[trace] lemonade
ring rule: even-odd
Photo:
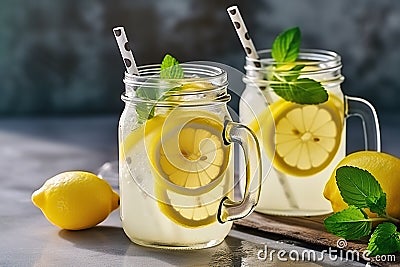
[[[260,200],[256,210],[268,214],[297,216],[304,215],[308,216],[328,213],[332,210],[329,203],[320,193],[314,194],[310,192],[322,192],[327,178],[322,179],[321,177],[329,177],[332,171],[340,160],[344,157],[346,152],[345,143],[345,125],[342,114],[344,109],[343,100],[331,93],[330,98],[327,103],[319,105],[309,105],[303,106],[282,100],[278,100],[268,108],[259,113],[256,120],[249,121],[249,126],[257,135],[263,146],[263,166],[274,166],[269,170],[263,170],[264,186],[262,187]],[[249,99],[250,95],[242,97]]]
[[[375,149],[380,147],[379,128],[374,116],[375,112],[372,107],[361,100],[343,95],[340,85],[344,79],[340,72],[341,66],[340,56],[333,52],[320,50],[304,50],[299,53],[299,61],[273,68],[269,50],[260,51],[259,67],[255,67],[254,60],[248,59],[246,67],[246,89],[243,94],[239,109],[241,120],[255,132],[263,144],[263,166],[273,166],[270,170],[264,169],[263,175],[264,179],[259,204],[255,210],[264,213],[278,215],[303,216],[310,216],[331,213],[331,205],[323,196],[322,192],[327,181],[338,162],[346,155],[346,116],[357,115],[362,117],[368,133],[366,142],[372,146],[368,149],[374,149],[374,137],[376,141]],[[300,104],[285,100],[275,90],[279,82],[267,80],[278,71],[277,77],[296,77],[297,81],[306,81],[312,79],[320,83],[327,92],[328,96],[325,102],[318,104]],[[301,73],[291,71],[296,64],[301,65]],[[301,90],[301,83],[293,90]],[[252,107],[255,117],[250,111],[248,106]],[[291,92],[285,91],[283,95]]]
[[[119,122],[119,167],[121,206],[121,219],[124,231],[133,242],[146,246],[171,249],[194,249],[210,247],[222,242],[232,227],[231,221],[248,215],[254,208],[258,200],[261,183],[260,156],[255,135],[242,125],[231,122],[226,103],[230,98],[227,92],[227,75],[222,69],[205,65],[182,65],[188,78],[170,79],[160,78],[160,69],[153,66],[144,66],[140,77],[125,77],[126,91],[122,98],[127,103]],[[234,167],[232,142],[239,142],[246,154],[250,147],[256,149],[254,155],[245,163],[248,167],[248,184],[243,201],[234,202]],[[155,95],[161,95],[156,99],[148,98]],[[158,89],[164,93],[159,94]]]
[[[182,169],[177,170],[176,177],[172,175],[168,180],[164,178],[166,168],[174,168],[168,163],[163,163],[167,160],[162,149],[158,159],[153,154],[158,153],[155,147],[160,145],[161,132],[168,115],[159,115],[147,121],[145,125],[136,129],[121,143],[123,154],[121,158],[121,202],[135,204],[128,207],[122,206],[121,215],[125,230],[129,237],[139,243],[143,243],[150,239],[156,240],[155,245],[170,244],[174,239],[174,246],[186,246],[190,243],[201,245],[205,245],[211,241],[219,244],[231,229],[231,223],[219,224],[216,215],[220,201],[227,193],[233,189],[231,176],[232,172],[232,164],[228,164],[231,151],[227,147],[220,159],[216,159],[212,164],[206,162],[205,158],[216,150],[212,148],[207,150],[202,159],[197,164],[204,164],[208,166],[191,171]],[[206,139],[217,135],[210,135],[208,124],[214,123],[211,118],[209,122],[203,117],[205,121],[197,125],[190,125],[181,130],[180,136],[188,142],[192,141],[190,131],[197,131],[201,133],[196,136]],[[182,112],[183,119],[192,119],[196,120],[200,113],[187,115],[185,111],[174,111],[177,113]],[[129,234],[137,229],[141,229],[134,237]],[[212,114],[205,113],[202,115],[212,118]],[[190,175],[195,175],[198,179],[191,179]],[[202,135],[201,130],[209,134]],[[223,170],[218,173],[222,164]],[[173,137],[169,136],[162,139],[168,139]],[[218,168],[217,174],[213,168]],[[180,186],[174,191],[176,185]],[[217,149],[216,153],[222,152]]]

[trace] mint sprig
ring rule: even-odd
[[[184,78],[184,74],[183,70],[178,61],[178,60],[169,54],[166,54],[161,64],[160,78],[165,79],[180,79]]]
[[[153,103],[145,102],[140,102],[136,104],[136,111],[138,116],[138,120],[141,124],[142,123],[148,119],[150,119],[155,116],[154,115],[154,105]],[[144,87],[139,87],[136,91],[136,97],[146,100],[155,100],[160,98],[160,94],[158,89],[156,88]]]
[[[271,85],[275,93],[284,99],[288,101],[294,102],[300,104],[316,104],[324,102],[328,99],[328,94],[323,88],[320,83],[308,78],[304,78],[298,79],[294,77],[296,76],[291,76],[291,80],[281,81]]]
[[[299,78],[301,71],[306,65],[300,64],[296,65],[288,71],[284,71],[280,70],[280,67],[285,65],[285,63],[292,63],[296,61],[300,50],[301,38],[301,32],[298,27],[294,27],[283,32],[277,36],[273,43],[271,53],[274,60],[276,62],[274,66],[273,73],[270,85],[276,94],[287,101],[288,101],[300,104],[319,104],[328,101],[328,93],[323,87],[320,82],[307,78]],[[283,72],[287,75],[282,75]]]
[[[400,252],[400,235],[395,224],[399,224],[399,220],[388,215],[386,211],[386,196],[379,183],[373,175],[365,170],[350,166],[342,166],[336,170],[336,182],[343,200],[350,206],[346,209],[335,213],[324,220],[324,224],[327,231],[344,238],[351,240],[357,240],[370,234],[372,227],[372,222],[383,222],[376,227],[369,240],[368,249],[372,256]],[[368,209],[372,212],[378,215],[377,217],[369,218],[363,209]]]
[[[173,83],[173,87],[165,89],[165,85],[157,87],[153,87],[143,86],[136,89],[136,96],[144,100],[152,100],[161,101],[166,100],[170,93],[179,90],[180,86],[176,86],[176,83]],[[180,79],[184,78],[184,72],[177,59],[170,55],[171,54],[166,54],[162,61],[160,69],[160,78],[165,80],[172,79]],[[155,104],[151,102],[140,102],[136,104],[136,110],[138,117],[139,123],[142,123],[149,119],[154,118],[155,108]]]
[[[278,35],[274,41],[272,47],[272,56],[276,62],[293,62],[297,59],[300,48],[301,40],[301,32],[298,27],[294,27],[286,30]]]

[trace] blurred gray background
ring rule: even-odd
[[[60,1],[46,0],[31,1],[25,0],[0,0],[0,117],[76,117],[98,115],[112,117],[116,124],[123,105],[119,95],[123,92],[122,80],[124,68],[112,31],[112,27],[124,25],[138,64],[159,63],[166,53],[171,53],[180,61],[207,60],[219,62],[243,70],[245,55],[226,11],[227,6],[238,4],[257,49],[269,48],[275,36],[284,29],[299,25],[303,35],[302,47],[332,50],[340,54],[344,65],[343,73],[346,77],[343,87],[344,93],[363,97],[372,102],[378,111],[382,130],[383,150],[398,155],[400,129],[399,124],[400,106],[400,1],[396,0],[254,0],[250,1],[194,0],[127,0],[117,1],[83,0]],[[363,148],[359,125],[347,128],[351,136],[350,151]],[[238,98],[234,98],[230,105],[234,108]],[[116,129],[109,129],[116,135]]]
[[[342,55],[346,80],[343,86],[345,93],[364,97],[374,103],[380,114],[400,115],[400,1],[392,0],[334,0],[268,0],[234,1],[208,0],[204,1],[186,0],[162,0],[109,1],[91,0],[80,1],[26,0],[0,0],[0,115],[72,115],[106,113],[119,114],[122,108],[120,96],[124,86],[121,81],[124,69],[112,32],[113,26],[125,25],[138,64],[158,63],[168,51],[181,61],[198,60],[209,60],[221,62],[242,70],[244,62],[244,53],[226,11],[229,5],[238,4],[257,49],[270,47],[275,35],[286,28],[298,25],[303,33],[303,48],[319,48],[333,50]]]

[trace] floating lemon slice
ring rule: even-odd
[[[215,179],[219,177],[221,173],[226,167],[225,156],[225,152],[222,146],[222,140],[209,130],[209,125],[202,125],[195,118],[189,126],[185,126],[178,135],[177,140],[173,137],[166,138],[166,143],[162,144],[160,151],[159,165],[163,173],[170,182],[181,187],[188,188],[197,188],[205,186],[209,184]]]
[[[275,154],[273,162],[275,168],[284,173],[295,176],[308,176],[313,175],[321,171],[328,166],[336,154],[340,144],[341,136],[343,125],[343,102],[334,95],[330,95],[327,102],[317,105],[301,105],[286,101],[280,100],[269,106],[272,114],[272,119],[268,110],[259,117],[260,123],[254,121],[249,125],[255,132],[262,132],[264,140],[264,145],[268,153],[273,157],[273,148],[275,148]],[[273,120],[275,123],[275,132],[274,129]],[[260,131],[260,124],[263,125]]]
[[[150,142],[148,140],[153,140],[160,137],[160,129],[161,131],[160,125],[162,125],[165,120],[166,116],[165,114],[161,114],[163,115],[158,115],[148,120],[141,126],[134,130],[129,134],[126,137],[121,144],[120,157],[124,161],[129,153],[139,142]]]
[[[188,91],[192,91],[209,90],[214,89],[215,87],[212,83],[208,82],[202,82],[196,81],[198,82],[188,82],[183,84],[181,88],[181,90]]]
[[[198,97],[198,93],[201,91],[208,91],[216,88],[212,83],[203,81],[198,81],[194,82],[185,82],[175,89],[174,89],[167,93],[168,97],[166,99],[173,102],[176,101],[184,101],[184,97],[191,96],[193,96]]]
[[[198,227],[207,225],[216,221],[218,208],[222,197],[227,196],[232,196],[233,181],[230,180],[232,170],[228,169],[230,158],[230,147],[224,145],[222,137],[223,126],[218,117],[211,113],[203,111],[192,112],[178,107],[165,114],[158,115],[146,121],[144,125],[132,131],[121,143],[121,159],[125,160],[129,156],[132,161],[136,150],[141,146],[146,150],[147,158],[136,159],[148,161],[152,171],[154,183],[154,195],[161,212],[173,222],[185,227]]]
[[[190,112],[179,108],[171,111],[161,127],[160,138],[154,139],[148,147],[149,158],[157,178],[155,185],[155,194],[161,211],[170,219],[180,225],[187,227],[197,227],[207,225],[216,221],[216,215],[221,198],[226,195],[231,188],[229,178],[225,179],[229,163],[230,153],[229,147],[224,145],[222,138],[223,126],[212,113],[204,112]]]

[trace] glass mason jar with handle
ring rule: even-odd
[[[205,64],[181,64],[185,77],[180,79],[160,78],[160,65],[150,65],[139,67],[139,75],[125,74],[125,93],[121,96],[126,105],[119,122],[119,180],[121,200],[120,214],[124,231],[131,240],[139,245],[171,249],[194,249],[210,247],[221,243],[231,229],[232,221],[248,215],[255,207],[258,201],[261,182],[261,172],[260,149],[254,133],[246,127],[232,121],[227,109],[227,102],[231,99],[226,90],[228,85],[226,72],[219,68]],[[247,180],[242,201],[234,201],[234,190],[233,143],[238,143],[246,156],[245,161]]]
[[[299,54],[297,61],[292,63],[277,63],[272,59],[271,50],[263,50],[259,52],[259,59],[246,58],[245,77],[246,88],[243,94],[239,109],[241,121],[248,125],[258,136],[263,148],[263,162],[265,166],[272,162],[272,170],[264,170],[263,175],[265,180],[261,190],[260,200],[256,210],[263,213],[278,215],[299,216],[308,216],[325,214],[331,212],[330,203],[324,198],[323,193],[325,185],[336,165],[346,154],[346,118],[353,116],[359,116],[362,120],[366,150],[381,150],[379,125],[376,113],[372,105],[364,99],[344,95],[341,89],[341,84],[344,79],[341,73],[342,64],[340,56],[334,52],[324,50],[302,49]],[[285,100],[281,97],[283,93],[275,90],[283,89],[290,93],[288,88],[293,89],[293,93],[301,93],[302,86],[307,86],[308,79],[312,79],[320,83],[327,92],[329,100],[320,104],[299,104]],[[252,121],[252,117],[244,102],[252,104],[252,112],[256,112],[259,121]]]

